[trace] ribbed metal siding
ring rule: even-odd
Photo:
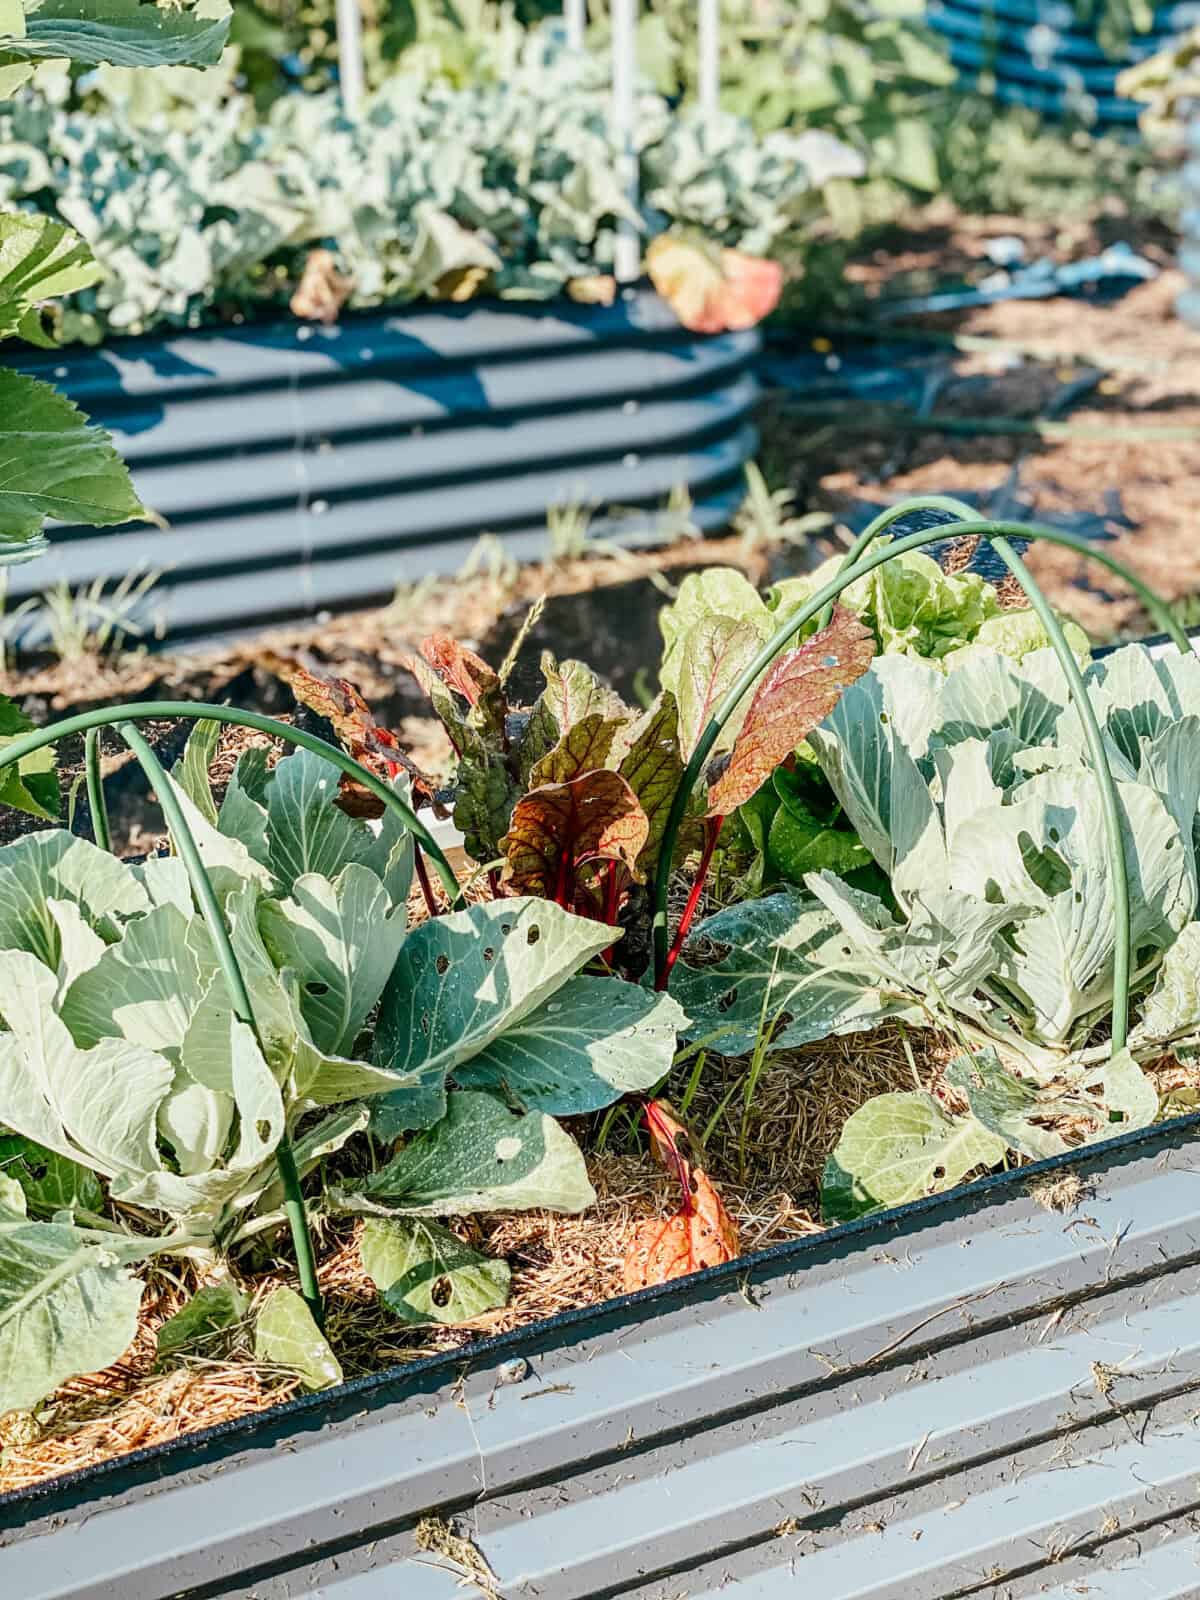
[[[165,1600],[165,1596],[356,1600],[452,1600],[459,1578],[414,1548],[413,1527],[423,1514],[451,1517],[475,1540],[508,1600],[743,1595],[765,1600],[805,1593],[815,1600],[949,1600],[968,1595],[1156,1600],[1200,1593],[1194,1520],[1200,1512],[1200,1306],[1200,1173],[1195,1118],[1124,1138],[1069,1162],[1047,1163],[483,1346],[472,1355],[436,1359],[0,1504],[0,1592],[27,1600]],[[1080,1202],[1066,1214],[1044,1208],[1029,1192],[1040,1170],[1070,1166],[1085,1182]],[[514,1358],[530,1362],[523,1379],[503,1381]]]
[[[1141,107],[1116,93],[1116,78],[1127,65],[1153,54],[1200,21],[1200,5],[1191,0],[1155,8],[1150,31],[1133,33],[1120,59],[1108,57],[1098,41],[1095,22],[1065,0],[930,0],[927,21],[948,40],[951,59],[968,77],[987,73],[989,90],[1001,102],[1023,106],[1050,117],[1085,117],[1102,126],[1133,126]]]
[[[73,587],[142,566],[166,570],[149,603],[175,639],[387,597],[398,581],[457,569],[483,529],[498,532],[518,559],[543,555],[546,507],[571,500],[602,506],[658,508],[676,484],[690,487],[701,527],[720,527],[738,503],[740,469],[756,447],[750,413],[758,392],[750,367],[759,345],[754,332],[704,338],[687,334],[657,296],[634,291],[612,308],[486,304],[348,319],[332,329],[284,325],[115,342],[96,352],[29,357],[20,368],[53,380],[116,437],[144,501],[169,520],[172,528],[55,529],[50,558],[11,572],[9,597],[16,602],[63,578]]]

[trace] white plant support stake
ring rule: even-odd
[[[706,120],[718,113],[720,96],[720,0],[698,0],[698,93],[700,109]]]
[[[612,110],[613,136],[617,147],[618,179],[623,193],[635,211],[640,202],[637,159],[634,141],[637,0],[612,0]],[[618,283],[633,283],[640,276],[641,254],[640,234],[631,221],[620,220],[614,254],[614,275]]]
[[[586,0],[564,0],[564,17],[567,46],[574,51],[583,51],[587,16]]]
[[[360,4],[360,0],[336,0],[336,21],[338,41],[339,84],[343,105],[347,115],[353,118],[359,115],[364,97],[365,81]]]

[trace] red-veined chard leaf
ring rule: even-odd
[[[712,614],[699,621],[684,643],[679,664],[677,693],[680,747],[685,758],[691,758],[708,721],[761,647],[763,640],[759,630],[748,621]],[[739,707],[727,721],[716,748],[730,748],[738,730],[743,713]]]
[[[856,681],[870,666],[875,647],[873,634],[848,610],[838,607],[829,625],[794,649],[777,658],[758,685],[729,756],[709,790],[708,809],[711,816],[726,816],[750,799],[775,770],[832,711],[846,686]]]
[[[601,768],[562,784],[541,786],[521,798],[514,809],[509,831],[502,843],[506,854],[505,879],[515,893],[538,895],[566,903],[576,887],[580,867],[602,860],[621,862],[636,882],[642,877],[637,861],[649,835],[649,823],[643,808],[627,782],[618,773]]]

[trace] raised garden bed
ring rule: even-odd
[[[144,499],[171,527],[57,528],[52,558],[12,572],[8,595],[15,604],[62,580],[74,589],[140,568],[162,572],[140,615],[168,640],[187,640],[388,598],[399,583],[460,568],[483,527],[498,534],[517,560],[544,554],[546,510],[558,504],[634,508],[620,530],[653,540],[672,489],[687,488],[701,529],[724,527],[741,498],[740,472],[757,447],[750,414],[758,391],[751,367],[759,340],[754,331],[705,337],[686,333],[666,305],[650,292],[628,291],[614,307],[476,305],[352,317],[332,328],[283,323],[114,342],[95,352],[24,357],[20,369],[50,379],[113,434]],[[28,644],[39,643],[36,619],[25,633]],[[598,517],[594,533],[617,531]]]
[[[150,1270],[125,1393],[145,1417],[205,1375],[245,1384],[250,1368],[191,1348],[256,1320],[256,1372],[300,1371],[312,1387],[342,1376],[331,1353],[298,1322],[287,1254],[250,1246],[288,1216],[303,1289],[352,1373],[392,1355],[444,1354],[411,1374],[425,1393],[448,1382],[447,1359],[479,1359],[484,1388],[529,1381],[526,1361],[603,1328],[645,1327],[652,1351],[608,1410],[561,1372],[519,1394],[552,1412],[496,1400],[426,1483],[339,1493],[340,1531],[323,1522],[332,1473],[304,1451],[273,1458],[243,1552],[206,1533],[198,1559],[157,1542],[166,1522],[117,1540],[141,1572],[54,1570],[46,1596],[127,1580],[133,1595],[295,1592],[295,1582],[369,1595],[412,1556],[431,1595],[452,1581],[413,1553],[466,1566],[555,1594],[636,1593],[653,1579],[694,1567],[710,1589],[727,1559],[769,1586],[787,1581],[782,1540],[808,1537],[828,1596],[949,1596],[1037,1570],[1020,1543],[1051,1521],[1105,1540],[1155,1519],[1131,1490],[1128,1521],[1089,1527],[1108,1469],[1016,1498],[994,1464],[1013,1451],[1048,1478],[1063,1437],[1080,1438],[1133,1476],[1148,1449],[1160,1478],[1182,1470],[1169,1429],[1114,1445],[1129,1413],[1117,1387],[1128,1366],[1092,1353],[1145,1308],[1147,1342],[1178,1326],[1167,1267],[1177,1246],[1142,1188],[1129,1218],[1117,1161],[1170,1152],[1194,1100],[1195,784],[1181,755],[1200,669],[1162,604],[1141,591],[1185,654],[1130,648],[1079,672],[1086,645],[1043,604],[1008,536],[945,500],[905,510],[952,515],[954,536],[982,535],[1032,599],[990,590],[955,557],[946,574],[915,554],[947,529],[907,532],[890,551],[870,541],[913,524],[885,513],[835,579],[830,568],[761,595],[719,568],[688,580],[664,617],[663,699],[641,721],[575,663],[542,662],[546,690],[526,720],[489,667],[442,635],[426,641],[420,668],[460,755],[453,812],[476,864],[465,906],[447,914],[437,898],[459,890],[429,835],[416,927],[397,928],[406,881],[389,773],[398,748],[343,688],[282,662],[295,688],[369,764],[329,757],[387,806],[380,840],[363,832],[298,756],[271,768],[244,746],[213,831],[203,768],[216,747],[201,732],[171,784],[134,733],[121,731],[161,798],[201,908],[204,933],[177,862],[54,870],[89,926],[100,884],[125,932],[108,951],[82,941],[56,899],[63,992],[14,924],[1,959],[57,1040],[45,1081],[84,1075],[93,1034],[116,1070],[151,1017],[136,1004],[111,1032],[114,970],[156,917],[181,928],[137,973],[226,941],[254,981],[238,1045],[244,1074],[252,1024],[269,1043],[287,1105],[246,1123],[244,1078],[223,1089],[209,1034],[172,1045],[198,1085],[236,1098],[239,1142],[196,1145],[188,1083],[166,1088],[150,1148],[118,1153],[106,1126],[86,1136],[111,1192],[73,1178],[73,1223],[45,1219],[48,1173],[25,1153],[2,1191],[6,1239],[79,1249],[98,1275],[156,1256],[188,1264]],[[60,1408],[7,1438],[8,1468],[84,1443],[124,1380],[117,1367],[91,1381],[94,1411],[70,1387],[81,1349],[25,1338],[10,1303],[9,1393]],[[342,1404],[402,1405],[397,1429],[358,1431],[346,1471],[400,1471],[411,1391],[398,1372],[225,1436],[234,1456],[329,1419],[313,1447],[340,1453]],[[686,1319],[738,1284],[740,1316],[793,1290],[813,1312],[805,1347],[836,1367],[824,1386],[802,1370],[781,1397],[767,1369],[795,1349],[769,1326],[720,1330],[745,1357],[697,1361]],[[1039,1402],[998,1413],[987,1369],[1025,1373],[1011,1340],[1096,1298],[1102,1321],[1033,1373]],[[570,1507],[576,1491],[639,1494],[669,1460],[687,1488],[654,1555],[651,1526]],[[15,1522],[115,1492],[143,1522],[138,1462],[5,1503]],[[1078,1184],[1094,1182],[1122,1207],[1075,1277]],[[412,1279],[382,1250],[432,1215],[462,1218]],[[292,1139],[320,1230],[315,1271],[297,1184],[267,1159]],[[980,1496],[980,1514],[923,1539],[951,1480]],[[531,1326],[525,1343],[473,1348],[469,1324],[496,1312]],[[524,1465],[510,1479],[498,1419],[557,1438],[546,1460],[514,1434]],[[610,1233],[514,1212],[585,1211],[591,1200],[579,1137]],[[603,1295],[708,1267],[710,1274],[617,1307],[588,1310]],[[216,1439],[179,1445],[180,1495],[207,1477]],[[18,1583],[37,1581],[39,1525],[0,1554]],[[640,1193],[631,1158],[641,1117],[666,1174]],[[1128,1257],[1133,1304],[1114,1304],[1117,1251],[1149,1226],[1153,1254]],[[352,940],[349,874],[390,886]],[[1082,1356],[1098,1400],[1038,1428],[1052,1399],[1077,1387]],[[1156,1355],[1132,1409],[1188,1392]],[[947,1384],[903,1403],[897,1374],[910,1338],[922,1372]],[[977,1342],[930,1326],[994,1295]],[[197,1332],[186,1298],[201,1280],[232,1314]],[[78,1160],[87,1111],[54,1090],[50,1103]],[[312,735],[213,707],[206,713],[310,748]],[[42,1050],[28,1015],[10,1007],[8,1054]],[[1013,1225],[983,1237],[952,1229],[995,1203]],[[870,1551],[906,1478],[888,1565]],[[471,1526],[460,1515],[480,1454],[488,1492]],[[34,1128],[15,1079],[1,1114],[30,1139]],[[579,1518],[578,1567],[543,1557]],[[1051,1173],[1040,1200],[1072,1214],[1034,1222],[1026,1186]],[[881,1278],[902,1327],[882,1328],[869,1303]],[[662,1095],[711,1138],[711,1158],[684,1133]],[[222,1474],[216,1492],[250,1504],[252,1479]],[[978,1186],[939,1196],[976,1172],[1034,1161]],[[802,1460],[815,1427],[830,1418],[827,1459]],[[273,1493],[314,1543],[297,1550],[293,1524],[270,1520]],[[538,1493],[568,1478],[567,1507],[543,1513]],[[847,605],[814,635],[820,612],[852,578]],[[156,1210],[201,1231],[154,1237]],[[756,1259],[756,1245],[801,1234],[821,1236]],[[361,1096],[375,1096],[374,1143],[362,1141]],[[530,1488],[534,1518],[491,1494]],[[236,1196],[210,1225],[196,1195]],[[962,1454],[924,1458],[961,1423]],[[929,1220],[952,1227],[923,1267]],[[891,1238],[910,1247],[878,1259],[857,1247]],[[41,846],[16,844],[0,865],[13,872]],[[115,712],[112,721],[176,714],[158,705]],[[962,1419],[988,1403],[997,1438]],[[322,1110],[350,1108],[335,1143]],[[848,1512],[864,1513],[863,1541],[847,1535]],[[915,1300],[891,1283],[912,1267]],[[316,1499],[294,1477],[316,1467]],[[231,1249],[232,1283],[211,1257]],[[1093,556],[1068,534],[1040,536]]]
[[[1189,1594],[1196,1572],[1195,1406],[1200,1370],[1191,1284],[1199,1219],[1192,1119],[1115,1141],[1085,1156],[995,1178],[820,1237],[800,1240],[694,1278],[425,1361],[76,1476],[32,1494],[0,1499],[0,1576],[24,1600],[166,1600],[167,1596],[241,1596],[279,1600],[316,1592],[336,1600],[446,1600],[471,1592],[578,1600],[601,1595],[791,1594],[801,1582],[823,1600],[944,1600],[961,1595],[1166,1600]]]

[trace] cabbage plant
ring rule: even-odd
[[[887,882],[886,893],[871,894],[824,870],[807,873],[801,888],[728,908],[701,925],[677,968],[672,986],[698,1034],[723,1025],[729,1052],[751,1048],[764,1017],[772,1020],[774,1049],[871,1028],[889,1020],[950,1031],[964,1052],[947,1075],[970,1108],[960,1116],[927,1094],[887,1094],[852,1116],[825,1176],[824,1207],[836,1219],[945,1186],[1012,1149],[1035,1158],[1066,1150],[1067,1142],[1047,1123],[1070,1114],[1092,1139],[1153,1121],[1159,1101],[1139,1062],[1200,1045],[1200,987],[1196,982],[1200,665],[1193,655],[1159,658],[1133,644],[1088,667],[1084,679],[1115,780],[1128,885],[1135,1013],[1127,1047],[1114,1051],[1107,1035],[1114,1010],[1118,919],[1101,784],[1090,761],[1084,725],[1057,655],[1036,650],[1017,662],[995,652],[976,653],[950,674],[908,655],[883,656],[846,692],[808,742],[840,806]]]
[[[389,811],[377,830],[337,808],[337,777],[324,759],[304,748],[268,769],[262,749],[244,752],[218,809],[195,754],[161,782],[180,809],[212,885],[252,1007],[253,1026],[239,1015],[184,860],[173,854],[129,864],[62,830],[33,833],[0,851],[0,1171],[0,1411],[31,1408],[64,1379],[115,1361],[134,1337],[142,1289],[136,1267],[162,1254],[216,1260],[283,1222],[287,1194],[277,1159],[285,1149],[303,1179],[370,1127],[380,1160],[351,1162],[335,1184],[311,1183],[310,1210],[370,1212],[363,1259],[390,1308],[408,1321],[451,1320],[504,1302],[508,1269],[473,1252],[434,1219],[478,1211],[543,1207],[578,1212],[594,1199],[580,1150],[555,1117],[596,1109],[665,1077],[684,1015],[675,1001],[583,970],[614,941],[614,930],[529,897],[469,907],[408,927],[406,909],[414,845]],[[271,1316],[295,1319],[296,1296]]]
[[[901,654],[929,661],[944,671],[954,670],[980,652],[997,651],[1016,660],[1050,643],[1033,607],[1001,606],[996,589],[974,571],[947,574],[935,560],[918,550],[908,550],[848,585],[839,601],[871,631],[881,655]],[[809,745],[801,745],[793,758],[737,815],[738,829],[723,836],[731,858],[743,865],[745,891],[755,893],[772,881],[802,882],[805,872],[827,868],[842,875],[856,872],[869,882],[871,858],[814,760]],[[689,673],[704,630],[721,618],[749,652],[766,641],[839,573],[844,558],[834,555],[809,574],[777,583],[762,596],[738,569],[714,567],[686,576],[673,603],[659,612],[664,644],[660,675],[665,690],[678,695],[680,680]],[[1090,660],[1089,640],[1076,624],[1063,617],[1061,625],[1078,660]],[[810,637],[817,629],[816,618],[799,629],[798,639]],[[877,542],[886,547],[891,540],[884,534]]]

